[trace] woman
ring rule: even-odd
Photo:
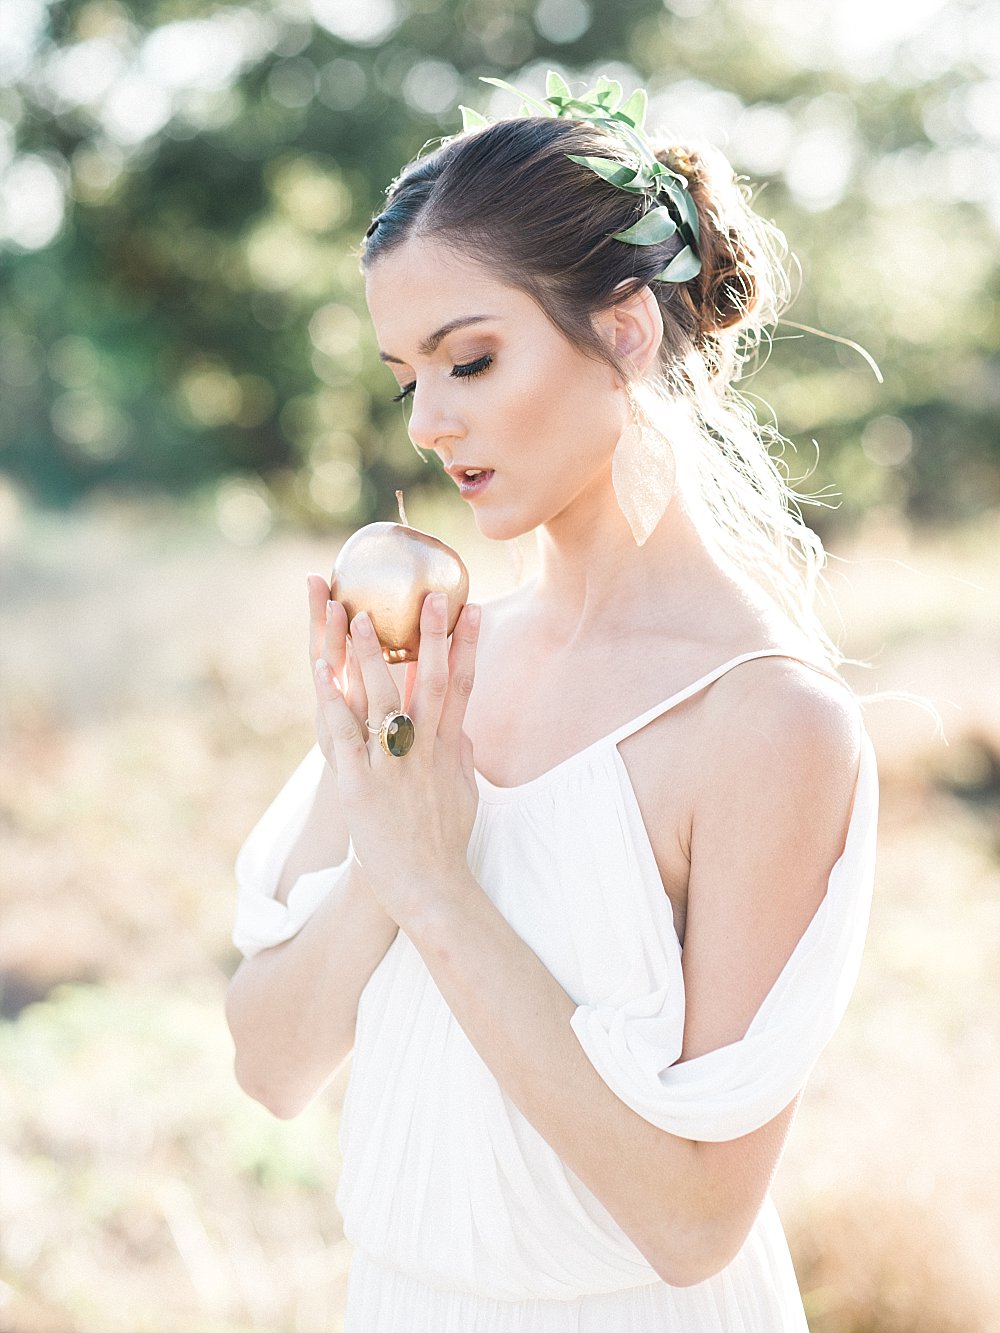
[[[762,433],[731,387],[741,356],[776,309],[775,235],[751,213],[728,168],[707,152],[653,151],[642,128],[642,102],[605,81],[577,100],[555,79],[538,115],[475,126],[403,172],[367,235],[361,264],[379,347],[410,407],[411,440],[443,462],[488,538],[538,533],[538,576],[498,602],[465,608],[450,640],[437,595],[423,602],[419,662],[404,679],[386,665],[366,614],[349,623],[321,576],[308,579],[319,742],[255,829],[240,855],[239,967],[227,1001],[240,1085],[282,1117],[298,1113],[354,1049],[342,1126],[344,1165],[337,1197],[354,1250],[346,1327],[352,1333],[780,1332],[807,1328],[786,1244],[768,1192],[809,1069],[840,1019],[858,969],[873,872],[876,783],[871,747],[809,602],[820,545],[798,520]],[[413,748],[399,756],[381,743],[401,707],[413,719]]]

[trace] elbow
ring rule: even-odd
[[[674,1251],[669,1254],[650,1259],[651,1265],[659,1278],[669,1286],[679,1288],[696,1286],[715,1276],[725,1268],[727,1261],[714,1259],[708,1256],[679,1255]]]
[[[698,1285],[715,1277],[731,1264],[738,1254],[746,1238],[746,1233],[735,1234],[732,1227],[721,1220],[689,1219],[671,1230],[671,1234],[659,1237],[657,1245],[644,1249],[646,1258],[662,1281],[673,1287],[689,1287]]]
[[[731,1257],[723,1257],[711,1254],[697,1255],[671,1253],[651,1262],[652,1267],[663,1282],[672,1287],[682,1288],[695,1286],[705,1282],[716,1276],[726,1268],[731,1261]]]
[[[290,1089],[273,1080],[261,1077],[259,1069],[247,1069],[237,1053],[234,1063],[234,1073],[237,1084],[244,1093],[280,1120],[291,1120],[298,1116],[311,1101],[311,1097],[296,1094]]]
[[[657,1262],[652,1265],[654,1270],[664,1283],[672,1287],[680,1288],[696,1286],[714,1277],[724,1269],[729,1261],[706,1259],[696,1261],[671,1255],[662,1262]]]
[[[237,1084],[243,1093],[261,1105],[278,1119],[291,1120],[303,1110],[312,1098],[291,1087],[287,1078],[282,1078],[274,1057],[261,1047],[260,1036],[252,1031],[252,1026],[241,1011],[238,982],[233,980],[226,998],[225,1013],[234,1048],[233,1073]]]

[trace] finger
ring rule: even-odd
[[[351,622],[351,646],[360,667],[363,686],[367,701],[367,720],[376,728],[386,715],[399,709],[399,693],[391,676],[372,622],[367,612],[361,611]]]
[[[447,634],[447,596],[442,593],[430,593],[424,599],[421,609],[419,654],[410,697],[410,707],[415,726],[426,738],[437,735],[440,716],[448,690],[449,676]]]
[[[314,661],[322,652],[323,638],[325,631],[327,603],[330,597],[330,587],[320,575],[310,573],[307,577],[307,586],[309,610],[309,636],[310,662]]]
[[[343,685],[346,663],[346,650],[348,626],[348,619],[346,609],[338,601],[328,600],[325,609],[325,620],[323,644],[319,655],[324,656]]]
[[[324,661],[338,679],[338,687],[343,695],[348,682],[347,641],[346,635],[347,621],[346,612],[341,604],[328,599],[324,603],[324,623],[311,634],[312,640],[316,633],[320,633],[318,652],[313,661],[314,671],[319,660]],[[317,691],[317,738],[321,748],[331,762],[335,763],[335,756],[327,718],[323,707],[324,699],[319,688],[319,680],[314,676],[314,681]],[[321,580],[317,579],[318,586],[314,595],[312,583],[310,589],[311,612],[319,610],[318,599],[321,592],[330,590]],[[355,693],[360,693],[360,704],[352,709],[358,718],[364,718],[364,692],[355,685]],[[350,693],[345,696],[351,707]]]
[[[413,696],[413,687],[416,683],[416,664],[409,660],[403,669],[404,674],[403,679],[403,690],[401,690],[401,698],[403,698],[403,713],[409,713],[409,702]],[[399,684],[399,677],[397,677],[397,684]]]
[[[481,608],[471,602],[464,607],[455,626],[448,661],[448,688],[438,726],[438,735],[441,740],[454,745],[460,744],[469,699],[475,681],[475,662],[481,619]]]
[[[347,688],[345,694],[348,704],[354,714],[361,722],[367,718],[367,698],[359,660],[349,637],[346,642],[346,660]]]
[[[320,656],[314,666],[314,674],[322,721],[333,747],[338,777],[352,772],[355,776],[368,767],[368,751],[365,734],[362,725],[350,709],[341,691],[334,674],[326,660]]]

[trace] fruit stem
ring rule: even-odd
[[[395,495],[396,495],[398,510],[401,522],[405,526],[409,526],[405,511],[403,496],[403,490],[396,490]]]

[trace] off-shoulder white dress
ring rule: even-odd
[[[336,1197],[354,1253],[348,1295],[346,1333],[807,1333],[804,1312],[781,1223],[768,1198],[739,1254],[720,1274],[692,1287],[665,1285],[608,1213],[508,1099],[449,1010],[416,949],[401,930],[361,994],[351,1075],[342,1116],[343,1169]],[[480,804],[467,857],[476,880],[576,1003],[571,1028],[602,1079],[637,1113],[670,1133],[696,1140],[732,1140],[766,1123],[792,1101],[843,1015],[858,974],[871,899],[878,797],[875,759],[866,734],[845,846],[822,903],[742,1040],[680,1065],[685,1003],[680,943],[619,743],[746,660],[784,654],[771,650],[741,655],[529,783],[500,788],[479,775]],[[248,956],[300,930],[347,865],[303,876],[283,906],[272,898],[282,863],[310,808],[324,759],[314,748],[255,828],[239,855],[236,945]]]

